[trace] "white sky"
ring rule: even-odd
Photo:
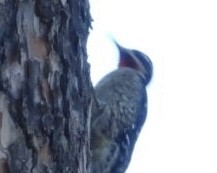
[[[162,1],[158,0],[90,0],[91,12],[94,19],[93,30],[90,35],[88,45],[89,61],[91,64],[91,76],[94,84],[107,73],[116,68],[118,62],[117,51],[110,39],[111,34],[123,46],[140,50],[147,54],[152,59],[154,66],[154,73],[153,80],[147,88],[149,100],[149,107],[147,120],[135,148],[132,160],[127,173],[156,173],[160,172],[173,173],[181,173],[200,172],[217,173],[217,83],[216,79],[217,71],[217,2],[214,0],[166,0]]]

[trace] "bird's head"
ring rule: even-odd
[[[143,53],[137,50],[129,49],[125,48],[121,46],[116,42],[115,43],[119,51],[120,60],[119,61],[119,68],[124,68],[122,67],[129,68],[133,69],[139,72],[145,79],[146,83],[147,83],[151,80],[153,67],[152,63],[149,57]]]

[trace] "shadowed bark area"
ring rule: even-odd
[[[89,147],[91,97],[92,87],[89,75],[89,66],[87,62],[86,44],[91,20],[89,12],[89,5],[87,0],[27,0],[0,0],[0,173],[88,173],[90,152]]]

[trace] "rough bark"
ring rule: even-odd
[[[89,128],[92,86],[90,81],[89,72],[89,66],[87,62],[86,43],[91,20],[89,12],[88,0],[0,0],[0,173],[85,173],[89,172],[88,168],[90,154],[89,147]]]

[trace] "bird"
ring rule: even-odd
[[[100,80],[94,89],[94,95],[95,101],[92,107],[92,114],[90,126],[91,134],[90,138],[91,160],[91,164],[90,173],[124,173],[129,165],[135,144],[137,140],[142,127],[146,119],[147,111],[147,96],[146,87],[152,78],[153,70],[153,66],[152,62],[148,56],[139,50],[130,49],[123,47],[115,41],[115,44],[119,52],[119,61],[118,68],[108,74]]]

